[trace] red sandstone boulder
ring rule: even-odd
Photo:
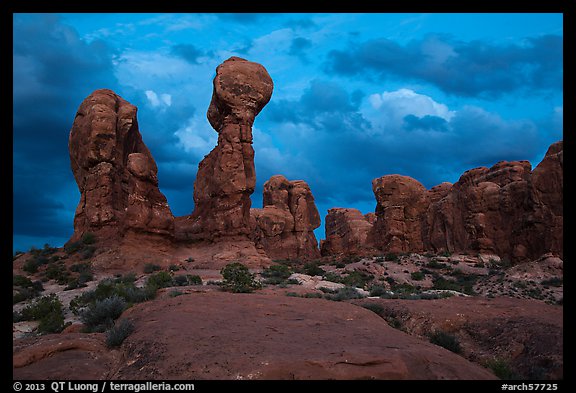
[[[359,210],[351,208],[333,208],[328,210],[328,215],[326,216],[325,227],[326,239],[322,242],[321,249],[321,253],[323,256],[327,255],[350,254],[362,255],[373,248],[369,246],[368,237],[369,233],[372,229],[373,225],[370,221],[371,215],[363,216]]]
[[[213,83],[214,88],[212,99],[207,114],[209,122],[219,134],[217,146],[201,161],[194,186],[194,195],[195,209],[191,216],[178,220],[178,238],[213,241],[225,237],[235,237],[246,240],[250,234],[250,198],[255,186],[254,151],[252,147],[252,127],[255,117],[271,98],[274,83],[263,66],[237,57],[232,57],[218,66]]]
[[[269,257],[275,259],[293,259],[298,258],[307,259],[318,258],[320,255],[316,238],[313,231],[320,225],[320,218],[310,189],[307,183],[301,180],[289,181],[282,175],[274,175],[264,184],[263,201],[263,209],[251,209],[252,223],[252,235],[256,244],[264,249]]]
[[[156,235],[161,238],[171,238],[173,234],[174,219],[165,197],[158,189],[157,166],[148,149],[142,140],[136,116],[137,108],[110,90],[103,89],[95,91],[83,101],[78,110],[69,136],[69,148],[72,170],[81,195],[74,219],[74,233],[70,241],[76,241],[88,232],[95,233],[99,239],[120,240],[127,234],[136,235]]]

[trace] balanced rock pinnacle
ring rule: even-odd
[[[81,195],[74,219],[74,233],[70,241],[76,241],[88,232],[96,234],[99,239],[121,240],[126,234],[137,234],[157,235],[161,238],[172,238],[174,229],[174,219],[165,197],[158,189],[157,166],[139,132],[137,118],[137,108],[110,90],[102,89],[95,91],[84,100],[78,110],[69,137],[69,151],[72,170]]]
[[[256,180],[254,162],[254,151],[252,147],[252,127],[255,117],[270,100],[273,89],[273,82],[265,68],[259,64],[236,57],[231,57],[217,67],[213,85],[213,95],[207,114],[209,122],[218,133],[218,144],[200,163],[194,187],[194,196],[195,208],[187,223],[178,223],[185,227],[186,237],[190,239],[211,241],[225,237],[235,237],[248,238],[250,234],[250,196],[254,190]]]

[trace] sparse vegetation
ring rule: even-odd
[[[111,348],[119,347],[129,335],[133,333],[134,329],[134,324],[130,320],[126,319],[121,320],[116,322],[111,328],[106,331],[106,345]]]
[[[63,307],[61,302],[55,294],[49,294],[51,295],[44,296],[35,301],[34,303],[27,306],[19,313],[13,313],[13,318],[14,322],[21,321],[35,320],[39,321],[38,332],[42,334],[47,333],[60,333],[65,327],[64,322]]]
[[[86,245],[90,245],[96,243],[96,237],[93,233],[89,232],[88,232],[84,234],[81,239],[82,244]]]
[[[36,297],[44,290],[42,283],[39,281],[33,281],[28,278],[24,276],[18,275],[13,275],[13,289],[17,292],[13,294],[13,304]]]
[[[552,278],[541,281],[541,283],[543,286],[547,286],[558,287],[563,286],[563,278],[561,277],[552,277]]]
[[[501,358],[494,358],[494,359],[487,361],[485,365],[499,378],[502,380],[509,380],[518,379],[518,377],[511,367],[509,361]]]
[[[385,256],[385,260],[395,262],[399,262],[400,260],[399,256],[395,253],[387,253]]]
[[[377,284],[375,284],[370,287],[369,292],[370,296],[381,296],[387,293],[387,291],[385,287],[381,285]]]
[[[128,307],[135,303],[146,301],[154,298],[156,293],[157,288],[148,287],[142,288],[135,287],[133,273],[113,279],[107,279],[100,281],[95,289],[84,293],[74,298],[70,303],[70,308],[74,314],[78,315],[82,310],[90,305],[107,298],[116,296],[122,298],[126,302]]]
[[[445,263],[439,262],[435,259],[431,259],[425,266],[428,268],[437,269],[451,269],[451,266],[450,266]]]
[[[149,288],[155,292],[157,290],[163,288],[174,286],[174,282],[170,273],[165,271],[160,272],[156,273],[149,276],[146,283],[146,287]]]
[[[340,288],[334,291],[330,291],[330,293],[325,293],[324,298],[329,300],[338,301],[342,301],[352,299],[359,299],[365,297],[357,291],[355,287],[345,286],[347,287]]]
[[[175,264],[172,264],[170,265],[168,270],[171,271],[179,271],[180,269],[180,267],[179,266]]]
[[[234,262],[226,265],[220,272],[223,277],[222,286],[223,290],[238,293],[249,293],[261,288],[261,284],[254,279],[254,274],[250,273],[247,267],[239,262]]]
[[[262,271],[261,276],[266,279],[263,281],[267,284],[276,285],[284,283],[291,275],[292,273],[291,269],[285,265],[273,265],[268,268],[266,268]]]
[[[311,276],[323,276],[326,272],[321,268],[320,267],[318,262],[309,262],[304,265],[300,272]]]
[[[127,307],[126,301],[120,297],[115,295],[102,300],[98,300],[87,307],[80,315],[81,320],[86,326],[87,332],[103,332],[113,326],[115,321]]]
[[[412,279],[416,281],[420,281],[424,279],[425,277],[424,273],[420,272],[422,271],[418,271],[416,272],[412,272],[410,275]]]
[[[429,338],[430,342],[436,345],[440,346],[453,352],[458,354],[462,352],[462,350],[459,341],[456,336],[453,335],[440,330],[437,330],[430,334]]]

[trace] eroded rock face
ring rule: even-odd
[[[425,187],[414,179],[407,176],[395,175],[388,175],[373,180],[372,188],[377,200],[376,215],[377,219],[374,223],[370,239],[377,248],[393,253],[408,252],[419,252],[423,250],[422,231],[422,219],[429,204],[429,199]]]
[[[110,90],[102,89],[95,91],[83,101],[78,110],[69,137],[69,148],[72,170],[81,195],[74,219],[74,233],[70,241],[78,240],[84,233],[91,232],[96,234],[99,239],[119,240],[128,233],[135,234],[157,235],[163,238],[171,238],[173,234],[174,219],[165,197],[158,189],[157,166],[148,149],[142,140],[136,116],[137,108]]]
[[[360,255],[364,254],[372,249],[369,244],[368,236],[373,226],[373,221],[371,222],[373,214],[364,216],[359,210],[351,208],[333,208],[328,210],[328,215],[326,216],[325,227],[326,239],[322,242],[321,255],[353,254]]]
[[[273,81],[263,66],[237,57],[232,57],[217,67],[212,98],[207,114],[209,122],[218,133],[218,144],[200,163],[194,187],[194,196],[195,208],[193,214],[185,220],[180,220],[179,225],[183,237],[191,239],[212,241],[225,237],[234,237],[247,238],[250,234],[250,198],[255,186],[254,151],[252,147],[252,127],[255,117],[270,100],[273,88]]]
[[[271,177],[264,185],[262,209],[251,209],[252,221],[252,232],[255,243],[264,249],[267,255],[273,259],[290,259],[299,258],[308,259],[320,257],[316,238],[313,230],[320,226],[320,218],[310,188],[307,183],[301,180],[289,181],[282,175],[277,175]]]
[[[518,262],[532,260],[547,252],[563,257],[563,142],[558,142],[551,146],[542,162],[532,171],[529,161],[499,162],[490,168],[480,167],[466,171],[455,184],[443,183],[427,191],[417,180],[404,176],[392,175],[373,180],[373,189],[377,202],[376,213],[377,219],[367,240],[381,250],[388,252],[420,252],[425,251],[494,254]]]

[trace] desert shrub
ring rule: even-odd
[[[444,263],[438,261],[434,259],[433,259],[429,261],[425,266],[429,268],[436,269],[447,268],[451,268],[450,266]]]
[[[126,302],[128,307],[133,304],[143,302],[154,298],[156,293],[157,288],[139,288],[135,286],[132,274],[114,279],[105,279],[99,282],[95,290],[87,291],[76,297],[70,303],[70,308],[74,314],[78,315],[84,308],[99,301],[115,296],[121,298]]]
[[[273,265],[264,269],[261,274],[265,279],[265,283],[274,285],[275,284],[281,284],[291,276],[292,270],[288,266],[284,265]]]
[[[190,285],[202,285],[203,283],[202,278],[198,275],[186,275],[187,278]]]
[[[318,263],[314,262],[311,262],[307,263],[303,266],[302,271],[303,273],[312,276],[323,276],[326,272],[321,268],[320,267]]]
[[[27,277],[20,275],[13,275],[13,286],[18,286],[26,288],[32,287],[33,286],[33,282]]]
[[[40,265],[39,261],[35,258],[29,258],[24,264],[22,268],[24,271],[30,274],[33,274],[37,272]]]
[[[387,293],[387,292],[386,288],[381,285],[375,284],[376,285],[372,285],[369,290],[370,296],[381,296]]]
[[[19,314],[18,319],[21,320],[35,320],[39,321],[38,331],[41,333],[60,333],[64,328],[64,322],[63,307],[61,302],[55,294],[49,294],[51,295],[44,296],[24,308]]]
[[[180,270],[180,267],[179,266],[175,264],[172,264],[170,265],[168,270],[171,271],[176,271]]]
[[[96,237],[93,233],[89,232],[88,232],[84,234],[81,239],[82,244],[86,245],[90,245],[95,243],[96,241]]]
[[[323,280],[332,282],[337,283],[341,283],[343,278],[342,276],[334,272],[326,272],[323,276]]]
[[[379,315],[383,314],[384,310],[384,307],[381,305],[377,303],[365,303],[360,305],[363,307]]]
[[[424,279],[425,275],[420,271],[416,271],[418,272],[412,272],[410,275],[412,279],[416,281],[420,281]]]
[[[561,277],[552,277],[552,278],[541,281],[541,284],[546,286],[550,286],[557,287],[563,286],[563,278]]]
[[[80,241],[74,241],[76,242],[72,242],[65,244],[64,249],[65,252],[70,255],[71,254],[73,254],[77,252],[83,248],[83,243]]]
[[[110,348],[119,347],[129,335],[133,333],[134,329],[134,325],[129,319],[123,319],[118,321],[110,328],[106,332],[106,345]]]
[[[495,358],[490,360],[485,363],[486,367],[490,369],[499,379],[504,380],[509,380],[518,379],[518,377],[511,367],[509,361],[499,358]]]
[[[107,329],[113,326],[114,322],[122,313],[127,308],[126,301],[122,298],[117,296],[113,296],[90,304],[79,316],[89,332],[103,332]]]
[[[148,277],[148,279],[146,283],[146,287],[150,288],[154,288],[158,289],[163,288],[174,286],[174,282],[170,273],[165,271],[161,271],[152,275]]]
[[[461,353],[462,350],[460,346],[459,340],[454,335],[438,330],[430,334],[429,338],[430,342],[434,344],[442,347],[451,351],[455,353]]]
[[[305,298],[321,298],[324,296],[320,293],[316,292],[310,292],[312,293],[307,293],[302,296]]]
[[[86,245],[88,246],[84,246],[81,251],[80,254],[81,259],[85,259],[84,260],[92,258],[96,250],[96,247],[91,245]]]
[[[374,279],[374,276],[362,271],[354,270],[346,276],[342,278],[341,282],[347,286],[351,286],[355,287],[364,288],[367,284],[369,282]]]
[[[186,275],[177,275],[179,276],[175,276],[172,281],[175,286],[185,286],[190,284]]]
[[[222,286],[223,290],[238,293],[248,293],[261,288],[261,284],[255,280],[254,275],[250,273],[248,268],[244,265],[238,262],[234,262],[226,265],[220,272],[223,277]]]
[[[342,260],[342,261],[345,265],[348,264],[358,262],[362,259],[362,257],[357,255],[346,255]]]
[[[188,257],[185,261],[189,263],[194,262],[194,258],[192,257]]]
[[[43,274],[46,278],[55,280],[58,284],[62,285],[66,285],[69,281],[71,277],[70,278],[70,273],[62,263],[50,265]]]
[[[393,253],[387,253],[385,256],[385,260],[394,262],[398,262],[400,259],[398,255],[399,254]]]
[[[402,295],[412,294],[412,293],[416,292],[416,288],[413,286],[407,283],[404,283],[400,284],[396,284],[392,285],[392,291],[397,294]]]
[[[347,286],[342,288],[337,289],[334,293],[326,293],[324,296],[325,299],[336,301],[342,301],[352,299],[359,299],[365,297],[357,291],[356,288]]]
[[[44,290],[42,283],[39,281],[32,281],[28,278],[20,275],[13,275],[13,289],[17,292],[13,294],[13,304],[36,297]]]
[[[448,251],[445,251],[441,253],[440,256],[445,257],[449,257],[453,254],[452,253]]]
[[[146,263],[143,270],[145,274],[150,274],[156,271],[162,270],[161,269],[161,267],[159,265],[151,263]]]

